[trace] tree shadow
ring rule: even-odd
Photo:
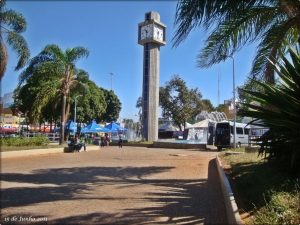
[[[17,207],[46,202],[54,202],[64,200],[73,200],[82,199],[89,200],[88,196],[76,195],[92,188],[90,184],[98,186],[105,185],[118,185],[119,188],[124,188],[136,185],[148,185],[155,186],[156,188],[143,194],[142,200],[151,203],[150,205],[125,209],[117,213],[111,213],[101,212],[101,206],[98,213],[83,214],[56,219],[52,219],[46,224],[172,224],[176,223],[187,224],[222,224],[226,223],[225,209],[217,172],[215,160],[210,160],[208,168],[208,179],[153,179],[146,176],[166,172],[171,170],[175,167],[86,167],[62,168],[35,170],[30,174],[12,173],[5,173],[1,175],[1,180],[10,182],[29,183],[40,185],[54,185],[49,187],[27,187],[7,188],[2,190],[1,203],[1,208]],[[107,196],[93,198],[108,200],[120,200],[121,196],[115,198]],[[126,195],[122,198],[126,199]]]
[[[31,174],[11,173],[5,173],[1,174],[1,181],[15,182],[20,183],[28,183],[42,185],[54,185],[49,187],[20,187],[3,189],[1,195],[1,208],[3,209],[9,207],[24,206],[29,204],[52,201],[74,199],[76,194],[90,189],[91,188],[88,184],[93,183],[99,185],[106,185],[110,183],[119,182],[117,183],[124,182],[129,183],[128,179],[135,177],[139,179],[144,176],[167,171],[174,167],[74,167],[72,168],[61,168],[34,170]]]

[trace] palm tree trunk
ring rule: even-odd
[[[53,126],[53,119],[51,117],[50,122],[50,133],[53,133],[52,124]]]
[[[68,100],[66,103],[65,117],[67,121],[68,117],[70,110],[70,104]]]
[[[0,80],[1,82],[2,78],[4,75],[6,69],[7,61],[7,51],[2,39],[1,37],[0,42],[0,57],[1,55],[0,60]]]
[[[59,143],[61,146],[64,142],[64,138],[65,124],[65,117],[66,101],[66,96],[67,95],[63,94],[62,99],[61,115],[61,124],[60,135],[60,139]]]

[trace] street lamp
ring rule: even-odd
[[[233,135],[233,145],[235,151],[236,149],[236,105],[235,101],[236,97],[235,86],[235,65],[234,67],[235,62],[233,57],[231,56],[227,56],[231,58],[233,63],[232,64],[233,68],[232,66],[233,76],[233,108],[234,118]]]
[[[76,102],[77,98],[82,96],[83,95],[79,95],[75,96],[75,101],[74,114],[74,126],[76,123]]]

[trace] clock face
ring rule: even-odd
[[[144,25],[146,26],[141,27],[141,40],[151,38],[153,37],[153,24],[147,24],[149,25]]]
[[[154,39],[158,40],[159,41],[163,41],[163,28],[162,28],[158,26],[154,26]]]

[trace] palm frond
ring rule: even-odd
[[[26,29],[26,21],[22,14],[15,12],[17,11],[11,10],[6,10],[8,11],[0,12],[1,23],[1,27],[5,25],[12,29],[15,32],[20,33],[25,31]]]
[[[40,118],[42,110],[52,99],[56,98],[57,94],[58,94],[57,89],[53,83],[54,82],[49,81],[47,82],[43,82],[41,86],[40,87],[42,91],[37,92],[37,95],[34,100],[32,109],[31,113],[32,115],[36,120]]]
[[[27,43],[23,37],[19,34],[15,32],[9,32],[7,37],[7,41],[9,45],[11,45],[16,52],[17,52],[19,60],[18,58],[18,62],[17,65],[15,68],[15,70],[19,70],[21,68],[26,64],[29,59],[30,55],[29,49]]]
[[[173,47],[177,47],[188,35],[192,30],[201,26],[209,32],[205,47],[199,53],[197,57],[197,63],[199,67],[207,67],[220,62],[237,51],[247,43],[253,42],[258,43],[258,52],[253,63],[251,74],[255,78],[261,78],[263,73],[269,81],[274,83],[274,75],[272,67],[265,59],[267,57],[272,60],[276,59],[280,53],[285,51],[287,45],[294,42],[299,36],[300,1],[289,0],[283,1],[261,0],[186,0],[182,0],[177,3],[175,25],[177,26],[175,35],[172,40]]]
[[[67,62],[67,60],[64,53],[61,48],[57,45],[53,44],[49,45],[48,45],[41,51],[40,55],[43,55],[49,57],[53,60],[55,60]]]
[[[43,55],[39,54],[31,59],[28,66],[26,68],[19,76],[19,86],[23,84],[33,73],[36,67],[37,67],[44,62],[52,60],[51,59],[49,56],[45,55]]]
[[[67,49],[66,51],[66,55],[68,59],[68,62],[73,63],[77,61],[79,59],[83,57],[88,57],[89,53],[89,52],[86,48],[80,47],[74,47],[76,48]]]
[[[176,11],[175,20],[175,24],[177,27],[175,35],[172,40],[174,47],[177,47],[188,35],[192,30],[202,25],[207,30],[215,25],[216,21],[218,25],[226,20],[231,20],[231,15],[238,12],[242,10],[248,10],[254,7],[274,6],[274,2],[270,0],[227,0],[228,1],[220,0],[182,0],[177,4]],[[239,15],[240,16],[244,15],[241,12]]]
[[[273,68],[274,68],[271,64],[267,59],[269,59],[274,62],[277,57],[279,53],[285,52],[287,44],[284,40],[288,37],[293,37],[289,33],[293,27],[295,23],[295,19],[291,19],[284,21],[278,21],[272,25],[268,32],[264,35],[262,40],[257,48],[257,53],[254,59],[252,66],[251,75],[254,79],[257,78],[262,78],[264,75],[267,80],[274,80],[274,73]]]
[[[236,12],[231,14],[229,18],[218,24],[214,30],[205,42],[207,43],[205,47],[200,51],[197,62],[199,67],[209,67],[214,64],[218,63],[222,61],[228,56],[232,55],[242,47],[248,42],[252,42],[262,35],[265,30],[269,25],[271,20],[273,20],[275,15],[273,14],[274,9],[269,7],[257,7],[255,8],[247,9]]]

